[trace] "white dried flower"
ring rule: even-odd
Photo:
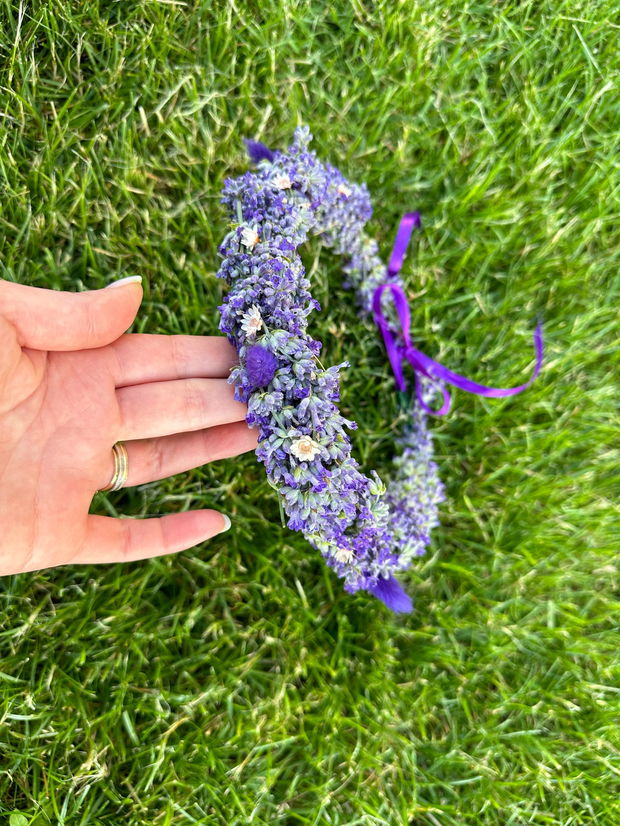
[[[338,548],[334,553],[334,557],[338,562],[347,564],[351,562],[354,558],[354,554],[352,550],[348,548]]]
[[[281,189],[287,189],[291,188],[292,183],[288,175],[284,174],[283,175],[279,175],[274,178],[272,182],[277,187]]]
[[[338,193],[343,195],[348,198],[351,194],[352,190],[344,184],[342,182],[337,188]]]
[[[241,243],[248,247],[254,247],[261,240],[255,228],[251,227],[244,227],[242,231]]]
[[[246,336],[254,336],[264,323],[260,313],[260,309],[257,305],[253,305],[242,317],[241,327]]]
[[[320,445],[309,436],[305,435],[300,438],[292,442],[290,449],[290,453],[300,460],[312,460],[316,454],[320,452]]]

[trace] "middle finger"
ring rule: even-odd
[[[248,411],[247,404],[234,400],[234,387],[224,379],[207,379],[192,378],[188,379],[154,382],[115,389],[120,412],[120,428],[116,440],[128,440],[149,438],[196,430],[245,419]]]

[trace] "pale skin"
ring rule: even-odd
[[[112,445],[123,440],[128,453],[128,476],[125,487],[153,482],[220,459],[239,455],[257,448],[257,431],[246,425],[247,404],[234,400],[234,387],[225,380],[238,361],[236,350],[224,336],[127,334],[143,299],[142,285],[135,282],[108,288],[77,293],[37,288],[0,279],[0,576],[72,564],[127,562],[186,550],[216,535],[226,527],[223,514],[213,509],[193,510],[149,518],[112,518],[88,513],[95,493],[109,483],[114,469]]]

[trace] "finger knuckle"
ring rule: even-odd
[[[199,436],[199,442],[200,459],[203,464],[213,461],[214,456],[213,441],[214,433],[212,428],[206,428],[201,430]]]
[[[85,303],[85,319],[86,335],[88,339],[92,341],[97,340],[99,332],[99,317],[95,305],[91,301]]]
[[[120,551],[125,559],[131,559],[134,548],[134,535],[132,528],[131,520],[126,519],[121,521]]]
[[[188,375],[187,369],[189,360],[185,338],[181,335],[174,335],[170,337],[172,362],[177,379],[181,379]]]
[[[163,478],[165,475],[166,455],[165,457],[163,442],[161,438],[156,438],[151,441],[150,464],[150,474],[154,479]]]
[[[172,544],[168,535],[167,532],[168,521],[162,517],[156,518],[156,522],[160,541],[160,548],[165,554],[172,550]]]
[[[198,380],[188,379],[185,383],[185,397],[184,399],[185,411],[190,426],[195,428],[205,426],[208,421],[209,415],[209,405],[202,381]]]

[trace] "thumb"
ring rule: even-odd
[[[106,286],[113,287],[76,293],[38,288],[0,279],[0,315],[12,323],[16,331],[18,343],[22,346],[34,349],[63,351],[101,347],[119,338],[133,322],[142,299],[141,276],[134,276],[129,279],[121,279]]]

